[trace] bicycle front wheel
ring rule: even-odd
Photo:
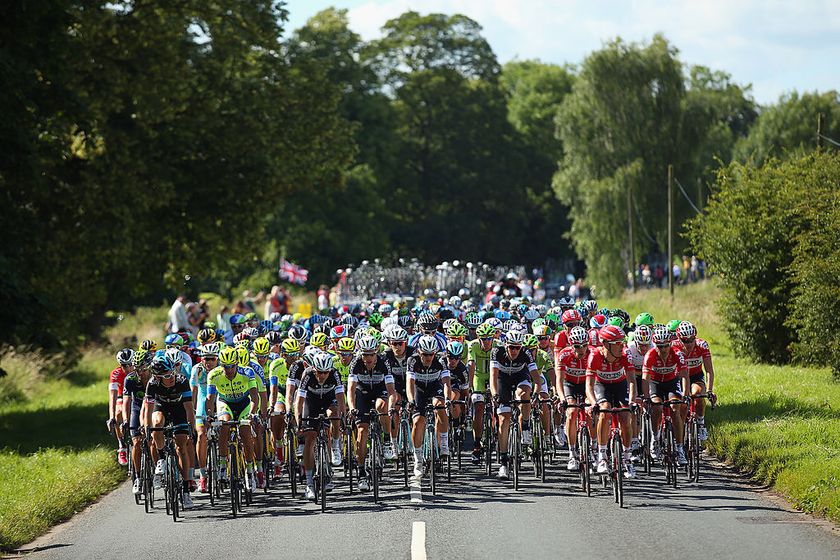
[[[328,460],[325,440],[319,439],[318,459],[319,481],[318,496],[322,512],[326,511],[326,506],[327,462]]]

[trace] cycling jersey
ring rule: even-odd
[[[253,376],[249,375],[246,369],[241,367],[237,367],[236,372],[232,379],[228,378],[223,367],[219,365],[209,373],[207,391],[208,396],[216,396],[217,401],[226,402],[241,402],[248,399],[250,388],[256,388],[256,382]]]
[[[276,385],[284,388],[288,377],[288,369],[285,361],[282,357],[278,357],[271,362],[269,366],[269,385]]]
[[[475,364],[473,383],[473,390],[480,393],[483,393],[490,380],[490,364],[492,351],[496,346],[495,340],[488,351],[482,350],[479,338],[468,342],[468,357],[467,361]]]
[[[251,369],[254,374],[255,378],[257,391],[260,393],[264,393],[267,389],[267,386],[265,374],[263,367],[259,365],[260,364],[252,359],[247,367]]]
[[[554,365],[554,360],[552,354],[542,349],[536,349],[535,362],[537,366],[537,370],[544,376],[550,372],[548,371],[553,371]]]
[[[669,350],[668,354],[663,360],[656,347],[653,347],[647,352],[644,359],[643,370],[643,374],[649,374],[652,381],[659,382],[664,382],[673,380],[680,374],[686,371],[686,364],[684,355],[680,351]]]
[[[468,369],[460,359],[457,365],[449,370],[452,386],[455,390],[460,390],[468,387]]]
[[[524,375],[530,378],[530,372],[537,370],[537,366],[530,352],[526,349],[522,348],[516,358],[512,359],[508,357],[507,350],[503,347],[498,347],[492,350],[490,367],[498,369],[501,375],[515,376],[520,375]]]
[[[360,356],[357,356],[349,366],[350,373],[347,380],[357,383],[366,389],[372,387],[394,383],[394,378],[389,365],[381,355],[377,355],[377,361],[372,369],[368,370]]]
[[[147,403],[154,404],[156,409],[163,406],[170,406],[192,401],[192,392],[186,377],[182,375],[176,375],[174,385],[166,387],[160,377],[152,377],[147,385],[145,393],[145,399]]]
[[[116,401],[122,399],[124,383],[127,373],[122,367],[117,367],[109,374],[109,390],[117,391]]]
[[[196,421],[198,425],[203,425],[203,419],[206,414],[207,381],[209,373],[204,363],[198,362],[193,366],[190,379],[190,387],[194,386],[198,388],[195,396],[196,402]]]
[[[640,375],[642,371],[645,353],[652,347],[649,344],[644,351],[639,350],[639,345],[637,341],[630,341],[625,348],[625,354],[631,364],[636,371],[636,375]]]
[[[406,375],[407,379],[412,379],[417,383],[421,383],[426,384],[436,382],[450,377],[450,373],[447,367],[438,358],[434,358],[428,367],[423,365],[420,355],[416,354],[408,358],[406,365]]]
[[[346,388],[347,383],[349,375],[349,363],[346,365],[341,362],[339,358],[337,358],[334,363],[334,368],[338,371],[340,379],[345,388]]]
[[[626,374],[628,370],[632,370],[632,366],[623,353],[615,362],[609,362],[604,356],[598,348],[590,352],[589,359],[587,363],[587,376],[595,377],[597,383],[619,383],[626,380]]]
[[[582,358],[578,358],[573,349],[567,347],[559,354],[558,364],[563,375],[564,382],[576,384],[585,383],[587,366],[590,353],[589,348]]]
[[[410,356],[414,354],[416,349],[412,346],[407,345],[402,359],[397,358],[392,348],[388,349],[383,355],[385,360],[389,366],[395,382],[395,390],[402,395],[405,395],[406,372],[407,362]]]
[[[568,338],[568,334],[565,329],[559,331],[554,338],[554,351],[555,355],[561,351],[565,348],[569,346]]]
[[[130,434],[133,437],[137,436],[140,425],[140,414],[145,395],[145,391],[146,383],[144,383],[139,373],[136,371],[126,376],[122,392],[123,396],[132,398],[132,403],[129,421]]]
[[[684,344],[679,340],[672,343],[672,348],[681,351],[684,355],[689,376],[703,375],[703,362],[704,358],[711,358],[711,354],[707,341],[696,337],[694,347],[691,352],[688,352]]]
[[[302,379],[303,373],[307,366],[306,362],[302,359],[297,359],[292,365],[288,367],[287,383],[297,387]]]
[[[299,398],[331,402],[336,400],[336,395],[344,393],[344,389],[337,371],[335,368],[331,369],[325,381],[321,384],[317,378],[316,370],[310,367],[305,370],[300,386],[297,393]],[[304,417],[309,416],[304,413]]]

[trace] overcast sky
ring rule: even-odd
[[[641,0],[424,0],[288,0],[287,5],[290,14],[289,29],[297,28],[318,11],[330,6],[349,9],[350,27],[365,39],[377,38],[384,22],[410,9],[421,12],[462,13],[477,21],[484,29],[484,34],[502,64],[512,59],[538,58],[546,62],[579,64],[587,54],[615,36],[634,41],[648,40],[655,32],[662,32],[679,51],[683,63],[700,64],[729,72],[738,83],[752,84],[754,98],[761,104],[773,103],[783,92],[840,90],[840,0],[675,0],[667,1]]]

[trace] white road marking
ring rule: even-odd
[[[411,557],[412,560],[427,560],[425,541],[425,522],[415,521],[412,526]]]
[[[421,486],[421,481],[415,478],[411,478],[409,482],[410,498],[411,503],[423,503],[422,495]]]

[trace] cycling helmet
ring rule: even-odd
[[[173,333],[165,336],[164,342],[167,347],[174,346],[183,346],[185,343],[184,339],[177,333]]]
[[[647,345],[651,343],[652,330],[649,326],[645,325],[640,325],[636,327],[633,336],[634,340],[639,344],[643,345]]]
[[[571,296],[567,295],[562,297],[556,301],[556,306],[560,307],[562,311],[572,309],[575,305],[575,300]]]
[[[244,329],[243,330],[241,334],[245,335],[248,339],[253,340],[260,336],[259,330],[253,327],[249,327]]]
[[[696,337],[697,333],[696,327],[691,323],[687,321],[682,321],[677,328],[677,334],[680,339],[688,339]]]
[[[502,321],[505,321],[510,319],[511,318],[511,314],[507,311],[502,309],[497,309],[494,314],[496,318],[497,318]]]
[[[393,311],[394,311],[394,307],[391,305],[386,303],[386,304],[381,305],[379,309],[379,313],[384,316],[390,316]]]
[[[625,334],[622,329],[613,325],[606,325],[597,330],[600,341],[607,343],[610,342],[620,342],[624,340]]]
[[[617,316],[609,317],[608,324],[612,325],[617,326],[620,328],[624,329],[626,325],[624,321],[621,317]]]
[[[204,328],[214,330],[218,327],[217,326],[216,322],[212,321],[205,321],[204,324]]]
[[[589,322],[591,328],[599,329],[607,325],[607,317],[601,314],[597,314],[591,318]]]
[[[493,338],[496,333],[496,329],[491,324],[487,323],[483,323],[477,327],[476,332],[477,337],[482,338]]]
[[[464,350],[464,346],[461,342],[452,340],[446,346],[446,353],[451,357],[460,359],[462,357]]]
[[[378,351],[380,343],[377,339],[372,336],[368,334],[364,334],[357,340],[357,347],[360,352],[364,354],[376,353]]]
[[[225,366],[236,365],[238,360],[238,353],[236,349],[232,347],[226,347],[220,351],[219,357],[219,361],[221,365]]]
[[[464,320],[467,327],[471,329],[476,329],[482,322],[480,317],[478,313],[474,312],[470,312],[465,315]]]
[[[199,344],[203,345],[216,340],[216,335],[215,331],[209,328],[204,328],[198,332],[198,336],[197,337]]]
[[[134,353],[133,363],[136,369],[148,367],[152,361],[153,355],[152,353],[146,350],[141,349]]]
[[[250,363],[250,353],[247,348],[238,347],[236,348],[238,365],[242,367],[247,367]]]
[[[218,356],[220,349],[219,344],[215,342],[211,342],[201,347],[201,353],[202,357],[213,356]]]
[[[266,333],[274,330],[274,322],[270,320],[262,320],[258,326],[258,331],[260,331],[260,334],[263,335]]]
[[[270,344],[266,337],[260,337],[255,340],[253,344],[253,351],[256,355],[261,356],[268,356],[270,349]]]
[[[572,309],[564,311],[561,318],[561,322],[565,325],[572,324],[578,324],[582,323],[582,318],[580,313]]]
[[[531,322],[539,318],[540,316],[539,312],[535,309],[529,308],[524,311],[522,315],[526,322]]]
[[[355,341],[351,338],[345,337],[338,340],[337,346],[337,351],[346,353],[347,352],[353,352],[355,349]]]
[[[443,322],[442,327],[443,332],[446,333],[450,328],[450,327],[459,322],[454,318],[449,318]]]
[[[157,344],[154,340],[148,339],[142,341],[139,347],[139,349],[147,351],[153,354],[157,349]]]
[[[524,341],[523,345],[530,350],[534,350],[538,348],[539,342],[535,334],[525,334]]]
[[[589,340],[588,332],[582,327],[578,326],[572,328],[569,332],[568,337],[569,343],[573,345],[578,345],[587,344]]]
[[[298,341],[305,341],[307,337],[307,331],[303,326],[299,325],[294,325],[289,328],[288,335],[289,337]]]
[[[416,324],[417,328],[421,330],[428,331],[433,331],[437,329],[438,322],[434,315],[428,312],[422,312],[417,319]]]
[[[170,359],[176,366],[180,365],[183,359],[180,349],[174,348],[167,348],[165,352],[166,357]]]
[[[585,300],[582,304],[583,309],[585,309],[587,313],[592,313],[596,311],[597,309],[597,301],[595,300]]]
[[[509,319],[505,321],[504,321],[502,325],[502,330],[506,332],[510,330],[515,328],[515,326],[519,324],[515,319]]]
[[[288,338],[282,341],[281,348],[281,352],[287,355],[294,356],[298,355],[301,351],[301,345],[299,340],[292,338]]]
[[[655,345],[664,345],[669,343],[671,339],[671,332],[668,327],[662,326],[654,329],[652,337],[652,340]]]
[[[637,326],[639,325],[654,326],[654,318],[650,313],[644,312],[637,315],[634,322]]]
[[[611,315],[610,316],[610,311],[608,308],[604,307],[599,310],[598,313],[604,315],[608,320]]]
[[[449,326],[446,332],[446,335],[451,338],[460,337],[466,337],[468,334],[467,328],[461,323],[456,322]]]
[[[368,323],[373,327],[379,327],[383,320],[383,316],[377,312],[373,312],[368,318]]]
[[[525,340],[525,334],[518,330],[514,330],[507,333],[505,337],[505,346],[516,345],[522,346]]]
[[[520,323],[517,322],[512,325],[508,332],[516,331],[520,332],[524,334],[528,334],[528,329],[527,325]]]
[[[155,355],[151,363],[151,369],[153,374],[158,375],[164,374],[173,370],[177,366],[165,355]]]
[[[628,313],[624,310],[620,308],[615,308],[610,311],[610,317],[619,317],[623,320],[625,325],[630,324],[630,317]]]
[[[551,329],[546,324],[542,324],[536,325],[537,326],[533,326],[533,334],[536,336],[547,336],[551,334]]]
[[[233,340],[234,345],[239,345],[244,342],[247,346],[250,344],[250,340],[244,332],[241,332],[234,336],[232,340]]]
[[[411,327],[413,326],[413,322],[412,318],[408,315],[403,315],[398,318],[398,324],[402,327],[406,329]]]
[[[282,339],[279,333],[275,331],[271,331],[267,333],[265,337],[271,346],[275,345],[280,343]]]
[[[450,320],[450,319],[454,320],[454,313],[450,308],[446,307],[447,308],[440,308],[437,313],[439,320],[443,321]]]
[[[668,322],[667,325],[668,330],[672,332],[673,333],[675,333],[681,322],[680,320],[675,319]]]
[[[318,371],[328,371],[332,369],[334,359],[332,354],[322,351],[317,351],[311,358],[310,362],[314,369]]]
[[[387,334],[387,339],[390,341],[407,341],[408,337],[407,331],[398,325],[393,325],[389,330]]]
[[[310,340],[310,344],[320,349],[325,349],[328,343],[328,339],[327,335],[322,332],[317,333],[313,334]]]
[[[268,315],[268,321],[272,322],[273,323],[278,322],[282,320],[282,315],[278,312],[273,312]]]
[[[244,315],[240,314],[237,313],[230,316],[229,322],[231,326],[235,326],[244,324],[246,321]]]
[[[419,338],[417,348],[420,353],[436,353],[439,349],[438,342],[436,338],[428,335],[424,335]]]
[[[561,323],[560,319],[559,314],[553,313],[547,313],[544,319],[547,325],[553,330],[557,329]]]
[[[448,302],[449,306],[450,306],[455,309],[459,309],[463,303],[461,298],[456,295],[454,295],[449,298]]]
[[[135,352],[130,348],[122,348],[116,355],[116,359],[120,365],[124,366],[127,365],[132,364],[135,356]]]

